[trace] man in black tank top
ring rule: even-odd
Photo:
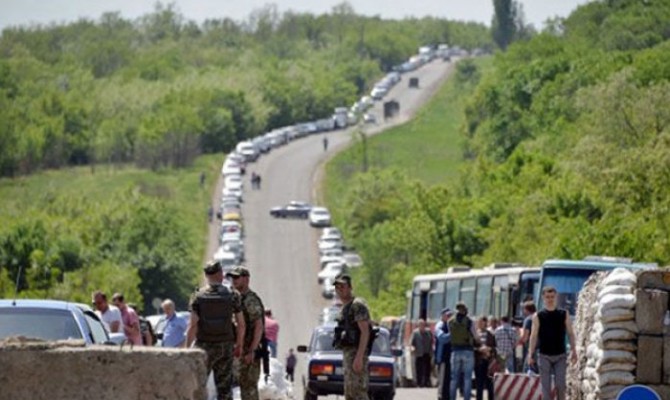
[[[570,317],[566,310],[555,307],[557,294],[555,287],[548,286],[543,288],[542,293],[544,308],[533,316],[528,359],[528,364],[532,366],[537,361],[539,365],[543,399],[551,399],[551,376],[554,375],[554,382],[559,400],[566,400],[566,378],[567,360],[565,338],[567,332],[571,351],[571,362],[577,362],[577,357],[575,343],[575,337]],[[539,337],[540,343],[538,361],[533,358]]]

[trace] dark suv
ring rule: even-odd
[[[318,396],[324,396],[333,394],[342,395],[344,391],[344,377],[342,364],[343,352],[332,347],[335,324],[327,324],[314,329],[309,347],[305,346],[298,346],[298,351],[308,353],[306,362],[301,364],[306,367],[302,374],[302,379],[304,390],[304,400],[316,400]],[[380,328],[379,335],[373,344],[372,352],[369,358],[369,395],[372,400],[393,400],[395,393],[394,379],[395,375],[394,362],[389,340],[389,332],[384,328]]]

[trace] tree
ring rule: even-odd
[[[514,39],[516,32],[516,24],[515,26],[516,17],[515,13],[516,7],[516,2],[513,0],[493,0],[494,10],[494,15],[492,23],[492,35],[495,42],[502,50],[506,50],[509,45]]]

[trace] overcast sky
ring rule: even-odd
[[[156,0],[0,0],[0,29],[14,25],[25,25],[33,23],[46,24],[53,22],[69,22],[82,17],[96,20],[105,11],[120,11],[123,17],[132,19],[152,11]],[[445,17],[450,19],[476,21],[489,24],[493,13],[492,0],[349,0],[356,12],[368,15],[379,15],[384,18],[402,18],[408,16],[420,17],[427,16]],[[177,7],[186,18],[200,22],[208,18],[230,17],[236,20],[246,19],[250,12],[269,3],[277,4],[281,12],[288,10],[322,13],[329,11],[340,0],[175,0]],[[555,16],[566,16],[579,5],[589,0],[522,0],[527,21],[540,29],[547,18]],[[165,5],[171,1],[162,1]]]

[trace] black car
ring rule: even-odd
[[[316,400],[318,396],[337,395],[344,395],[344,376],[342,363],[343,351],[332,348],[335,324],[325,324],[314,329],[309,347],[305,346],[298,346],[298,352],[307,353],[307,361],[301,364],[307,369],[302,371],[302,379],[304,390],[304,400]],[[370,400],[393,400],[395,393],[395,373],[394,360],[390,345],[388,329],[380,328],[379,334],[373,345],[372,353],[369,358],[369,383],[368,388]]]
[[[291,201],[290,203],[282,207],[275,207],[270,210],[270,215],[276,218],[299,218],[304,219],[308,218],[311,207],[308,203],[299,201]]]

